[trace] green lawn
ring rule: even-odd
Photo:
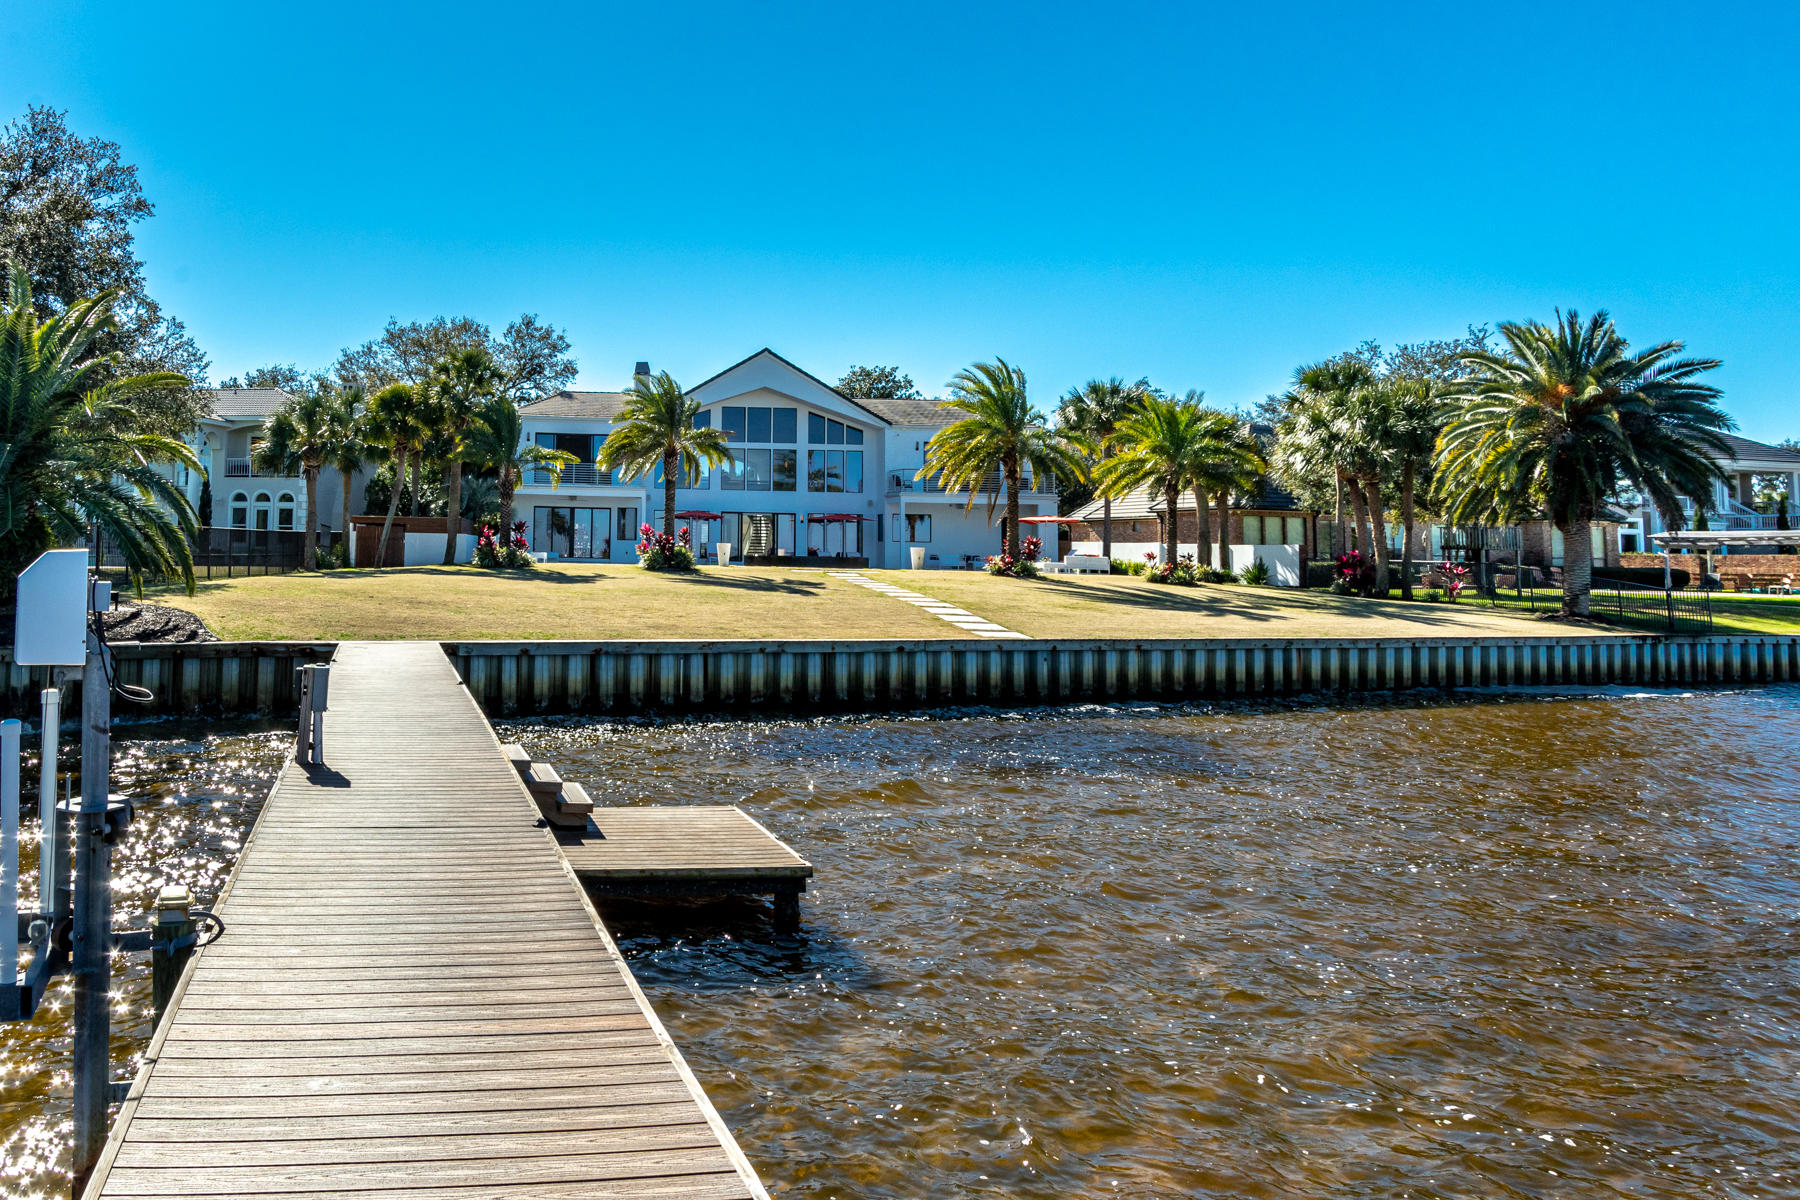
[[[1710,599],[1714,633],[1800,635],[1800,597],[1729,595],[1714,593]],[[1628,632],[1661,632],[1666,630],[1666,618],[1650,613],[1619,612],[1610,605],[1613,594],[1601,592],[1593,595],[1593,612],[1600,618],[1617,622]],[[1497,610],[1532,617],[1533,600],[1517,599],[1503,591],[1494,602]],[[1540,591],[1535,596],[1535,613],[1554,611],[1559,602],[1559,593]],[[1701,601],[1698,593],[1676,593],[1684,614],[1695,612]],[[1646,606],[1653,609],[1661,602],[1663,593],[1654,593]],[[1486,607],[1489,602],[1483,599],[1477,602]]]
[[[950,638],[973,636],[902,601],[862,588],[817,569],[709,568],[690,575],[659,575],[624,565],[553,564],[519,574],[440,566],[206,580],[192,598],[173,588],[154,589],[146,599],[195,611],[219,637],[231,640],[320,639],[715,639]],[[1128,577],[1056,577],[1035,581],[1003,579],[972,572],[865,571],[866,575],[946,601],[1019,632],[1042,638],[1457,636],[1531,636],[1563,629],[1527,614],[1468,600],[1456,605],[1364,600],[1308,591],[1224,585],[1172,589]],[[1775,613],[1767,601],[1719,601],[1721,609],[1753,606],[1754,627],[1800,632],[1800,601]]]

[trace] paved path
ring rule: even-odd
[[[228,931],[197,956],[151,1044],[86,1197],[278,1196],[367,1200],[486,1200],[490,1198],[767,1197],[748,1163],[654,1016],[482,716],[436,643],[343,643],[333,664],[323,770],[284,767],[218,907]]]
[[[1016,632],[984,619],[958,607],[913,591],[870,579],[857,572],[833,572],[832,576],[912,604],[944,621],[984,638],[997,639],[1028,639],[1028,635]]]

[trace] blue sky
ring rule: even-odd
[[[1000,354],[1024,367],[1042,404],[1091,375],[1141,376],[1240,406],[1281,387],[1295,366],[1373,338],[1388,343],[1456,334],[1468,325],[1607,306],[1634,342],[1675,337],[1727,364],[1716,376],[1744,433],[1769,440],[1800,435],[1800,74],[1792,66],[1800,9],[1784,6],[1099,5],[170,5],[71,3],[11,11],[0,47],[0,114],[40,102],[68,110],[73,128],[119,140],[159,211],[138,233],[154,294],[190,325],[221,377],[273,360],[320,368],[387,321],[466,313],[500,325],[527,309],[568,330],[586,387],[619,387],[638,358],[693,383],[766,344],[829,379],[853,363],[896,363],[932,392],[962,364]]]

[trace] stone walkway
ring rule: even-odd
[[[995,639],[1029,639],[1027,635],[1010,630],[955,606],[926,596],[920,593],[867,578],[857,572],[831,572],[833,578],[842,579],[868,589],[912,604],[944,621],[984,638]]]

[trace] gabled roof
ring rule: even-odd
[[[570,419],[611,420],[617,417],[626,402],[627,394],[619,392],[583,391],[561,390],[539,400],[521,406],[521,415],[528,418],[540,417]]]
[[[264,420],[283,404],[296,398],[281,388],[221,388],[209,390],[211,415],[222,421]]]
[[[690,394],[699,390],[760,357],[767,356],[853,406],[861,409],[885,424],[890,423],[888,419],[870,407],[867,401],[847,396],[837,388],[805,370],[769,348],[765,347],[718,372],[713,376],[686,390]]]
[[[1800,469],[1800,453],[1778,446],[1770,445],[1732,434],[1721,434],[1723,440],[1731,447],[1734,461],[1753,461],[1786,464]]]

